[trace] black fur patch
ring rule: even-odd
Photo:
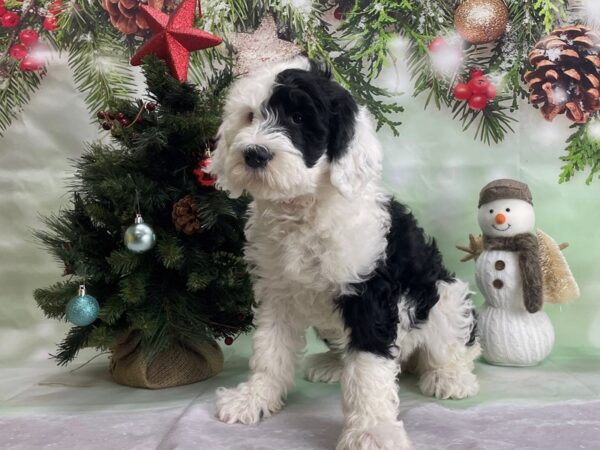
[[[428,238],[418,225],[415,218],[404,206],[392,199],[388,206],[391,218],[391,226],[387,239],[386,259],[379,266],[369,279],[353,286],[356,291],[356,295],[342,296],[336,300],[346,326],[350,330],[351,339],[350,347],[354,349],[369,352],[389,358],[393,357],[392,352],[397,335],[398,317],[398,307],[401,297],[405,296],[409,304],[414,310],[411,326],[416,327],[428,318],[429,312],[439,300],[436,284],[437,280],[450,281],[454,277],[444,267],[441,255],[434,240]]]
[[[278,74],[273,92],[265,107],[268,111],[276,116],[277,125],[287,133],[295,147],[301,151],[307,167],[313,167],[325,152],[331,162],[344,154],[353,135],[358,107],[351,95],[342,87],[332,79],[329,71],[323,70],[312,61],[310,70],[288,69]]]
[[[477,340],[479,336],[479,330],[477,325],[478,321],[478,315],[474,307],[471,311],[471,315],[472,319],[469,339],[466,344],[466,346],[473,346]]]

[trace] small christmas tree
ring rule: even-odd
[[[217,74],[207,88],[200,89],[188,83],[180,83],[169,75],[164,63],[153,57],[145,57],[143,67],[152,103],[116,101],[109,112],[98,113],[102,126],[111,130],[114,144],[91,144],[75,164],[76,171],[71,186],[73,199],[71,207],[44,219],[49,230],[36,232],[36,236],[63,266],[67,280],[34,292],[35,300],[49,318],[65,319],[67,305],[84,282],[88,294],[96,298],[99,304],[99,317],[87,326],[74,326],[60,345],[55,357],[60,365],[71,362],[81,348],[90,347],[113,352],[113,376],[121,383],[143,385],[140,381],[129,382],[119,375],[116,358],[136,352],[141,370],[165,370],[164,357],[187,359],[182,355],[208,341],[211,354],[220,353],[214,342],[214,338],[225,338],[226,343],[251,326],[252,287],[242,257],[244,217],[247,199],[233,200],[213,188],[214,181],[203,170],[219,124],[224,90],[232,80],[228,72]],[[125,231],[133,224],[138,212],[154,232],[156,244],[145,252],[124,242]],[[212,358],[199,351],[201,359]],[[220,370],[218,361],[211,371]],[[184,379],[174,384],[196,381]]]

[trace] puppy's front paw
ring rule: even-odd
[[[306,359],[306,379],[314,383],[322,382],[323,383],[334,383],[339,382],[343,367],[340,356],[334,352],[328,351],[328,352],[310,355]]]
[[[433,396],[442,399],[461,399],[473,396],[477,394],[479,390],[479,385],[476,376],[468,370],[444,369],[436,369],[424,373],[420,378],[419,385],[421,392],[425,395]]]
[[[252,424],[258,423],[262,417],[267,417],[279,411],[283,405],[281,398],[269,401],[269,393],[265,392],[248,382],[240,384],[237,388],[230,389],[222,388],[217,389],[217,400],[216,405],[218,418],[222,421],[231,424],[235,423]]]
[[[335,450],[411,450],[411,445],[403,425],[403,421],[383,421],[374,426],[367,429],[359,429],[351,427],[346,427],[342,433]]]

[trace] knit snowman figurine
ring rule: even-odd
[[[531,193],[527,185],[516,180],[500,179],[491,182],[481,190],[479,202],[478,221],[484,237],[478,241],[471,236],[471,248],[458,247],[472,254],[463,260],[476,258],[476,282],[485,299],[479,315],[479,324],[482,353],[485,360],[492,364],[515,366],[530,366],[540,363],[552,350],[555,336],[551,321],[542,309],[545,298],[555,303],[562,303],[576,299],[579,291],[559,247],[551,238],[540,231],[536,234],[535,227],[535,216]]]

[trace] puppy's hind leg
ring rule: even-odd
[[[306,358],[305,367],[305,376],[308,381],[315,383],[336,383],[340,381],[343,366],[342,365],[341,356],[338,352],[331,351],[310,355]]]
[[[308,381],[315,383],[336,383],[340,380],[343,368],[342,356],[344,344],[343,345],[344,336],[334,330],[329,330],[315,329],[317,334],[329,348],[329,351],[307,356],[304,363],[305,377]]]
[[[478,381],[473,373],[474,366],[473,361],[480,355],[480,348],[476,333],[476,318],[470,298],[468,283],[458,280],[451,282],[438,281],[437,286],[440,299],[430,312],[428,320],[422,330],[422,343],[417,352],[417,371],[420,375],[419,387],[423,394],[443,399],[460,399],[476,395],[479,389]]]

